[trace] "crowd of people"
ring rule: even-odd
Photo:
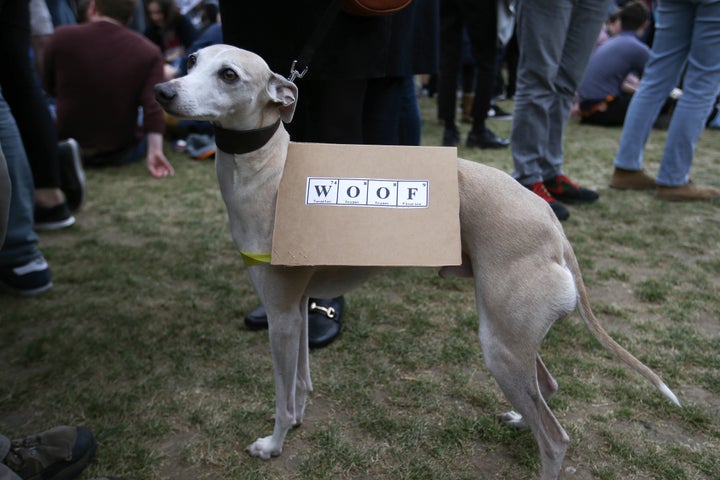
[[[415,0],[397,14],[381,16],[358,16],[342,11],[333,16],[320,37],[313,38],[314,28],[324,17],[328,2],[287,2],[280,11],[274,2],[254,3],[251,13],[243,2],[218,0],[0,0],[0,60],[14,67],[0,70],[0,288],[22,295],[36,295],[52,287],[51,269],[38,247],[38,232],[71,227],[86,198],[85,169],[118,166],[144,160],[149,173],[156,178],[170,177],[175,172],[164,151],[171,131],[175,148],[202,160],[216,152],[210,124],[169,118],[155,101],[153,85],[187,73],[188,55],[208,45],[226,43],[259,53],[274,71],[285,75],[308,43],[313,42],[308,74],[295,80],[302,94],[288,130],[293,141],[360,144],[421,145],[421,122],[416,79],[421,75],[437,82],[438,118],[444,126],[442,145],[455,146],[461,143],[457,99],[461,91],[461,120],[470,124],[465,143],[466,148],[511,149],[514,178],[546,201],[561,221],[571,214],[566,205],[596,202],[600,194],[573,181],[564,171],[563,134],[573,112],[583,124],[622,129],[609,185],[620,190],[654,190],[661,200],[718,200],[720,189],[691,182],[689,175],[696,145],[720,93],[720,2],[713,0],[616,0]],[[341,333],[344,299],[310,299],[309,342],[314,349],[328,345]],[[658,175],[650,176],[643,169],[643,149],[654,125],[668,130]],[[512,118],[511,138],[500,138],[487,127],[487,118]],[[244,319],[249,329],[267,328],[266,310],[260,305]],[[513,113],[504,112],[493,100],[499,93],[515,100]],[[504,64],[508,78],[499,74]]]

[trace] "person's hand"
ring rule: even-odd
[[[162,148],[162,135],[158,133],[148,133],[147,167],[152,176],[156,178],[161,178],[173,175],[174,174],[174,170],[164,154]]]
[[[156,178],[161,178],[174,175],[174,169],[161,150],[156,152],[148,152],[147,159],[147,167],[151,175]]]

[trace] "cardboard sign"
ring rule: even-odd
[[[434,266],[457,265],[461,263],[457,153],[455,148],[295,143],[291,142],[278,194],[271,259],[271,264],[293,266],[313,265],[340,266]]]

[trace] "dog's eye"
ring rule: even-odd
[[[237,73],[233,70],[229,68],[228,68],[221,71],[220,74],[221,79],[227,82],[231,82],[236,81],[238,77]]]
[[[189,70],[194,67],[197,62],[197,58],[196,55],[192,54],[188,56],[187,65],[187,69]]]

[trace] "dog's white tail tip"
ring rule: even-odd
[[[662,393],[675,404],[679,407],[683,407],[682,406],[675,394],[663,383],[662,383],[659,388]]]

